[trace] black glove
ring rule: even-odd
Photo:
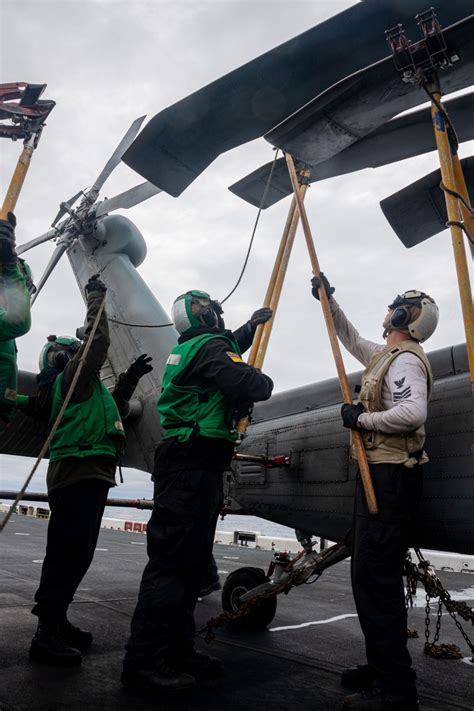
[[[7,220],[0,220],[0,264],[7,265],[14,265],[17,261],[17,255],[15,249],[15,234],[16,220],[15,216],[12,212],[8,212],[7,216]]]
[[[151,364],[152,358],[145,353],[139,356],[129,367],[125,373],[125,376],[136,382],[142,377],[153,370],[153,366]]]
[[[103,282],[99,278],[99,274],[94,274],[96,275],[91,276],[85,287],[86,296],[94,292],[98,292],[104,294],[107,290],[107,288]]]
[[[273,310],[267,307],[263,307],[255,311],[252,315],[249,321],[251,325],[255,327],[259,325],[265,323],[271,318],[273,314]]]
[[[357,425],[358,419],[364,411],[364,407],[362,403],[354,404],[350,404],[346,403],[342,405],[341,412],[344,427],[351,429],[358,429]]]
[[[335,291],[335,288],[331,286],[326,276],[321,272],[319,276],[315,276],[311,279],[312,289],[312,293],[313,297],[320,301],[319,293],[319,289],[322,283],[326,292],[328,299],[330,299],[332,295]]]

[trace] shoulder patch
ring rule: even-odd
[[[234,362],[243,362],[242,358],[236,353],[231,351],[226,351],[227,356]]]
[[[181,355],[179,354],[175,354],[171,353],[167,360],[166,364],[169,365],[175,365],[175,366],[179,365],[181,359]]]

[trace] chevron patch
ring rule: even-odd
[[[407,386],[404,390],[395,392],[393,395],[393,401],[396,402],[401,400],[410,398],[412,393],[411,390],[411,386]]]

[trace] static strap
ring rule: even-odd
[[[464,198],[461,194],[456,191],[452,190],[448,188],[441,182],[439,186],[442,191],[447,193],[462,202],[465,207],[470,213],[470,214],[474,216],[474,210],[468,202]]]

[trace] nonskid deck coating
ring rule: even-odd
[[[94,645],[79,669],[63,670],[33,664],[26,655],[36,620],[30,613],[34,593],[38,584],[46,539],[47,522],[17,515],[0,535],[1,554],[0,619],[0,711],[114,711],[160,709],[164,711],[223,711],[260,711],[265,706],[280,711],[296,707],[301,711],[327,711],[340,708],[344,694],[339,684],[340,670],[364,660],[364,647],[351,593],[348,562],[344,562],[327,571],[317,583],[292,590],[288,596],[280,596],[276,616],[267,632],[246,633],[234,628],[221,629],[210,647],[199,641],[199,647],[222,658],[226,674],[219,680],[204,683],[184,697],[169,697],[125,692],[120,685],[121,660],[146,555],[143,535],[102,529],[93,564],[79,590],[70,612],[71,621],[94,632]],[[440,641],[459,644],[466,660],[436,660],[423,655],[424,627],[424,609],[422,605],[410,613],[409,625],[421,635],[408,643],[417,673],[423,710],[474,709],[474,666],[468,662],[469,650],[451,621],[444,618]],[[230,572],[245,565],[267,568],[271,553],[244,547],[216,546],[215,553],[222,580]],[[464,600],[474,599],[474,581],[471,575],[444,573],[440,577],[454,596],[457,590]],[[197,617],[199,627],[221,610],[219,594],[213,594],[198,604]],[[466,631],[474,638],[473,630],[466,623]]]

